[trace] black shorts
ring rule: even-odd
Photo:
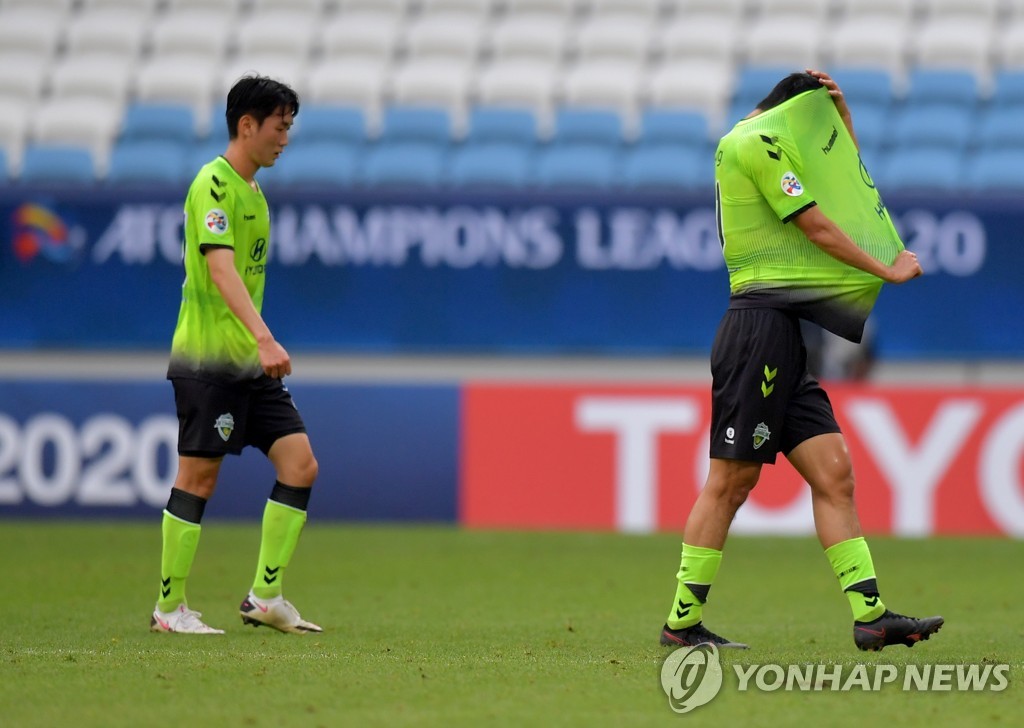
[[[714,458],[774,463],[778,451],[787,454],[803,441],[821,434],[840,432],[828,396],[808,371],[798,317],[783,311],[767,308],[729,309],[720,323],[712,349],[711,364],[713,383],[710,455]]]
[[[245,446],[253,445],[266,454],[277,439],[289,434],[306,432],[305,426],[288,390],[280,380],[261,375],[258,379],[237,383],[220,383],[187,378],[172,378],[179,426],[178,451],[180,455],[202,457],[218,457],[228,454],[239,454]]]

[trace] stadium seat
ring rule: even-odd
[[[758,14],[763,17],[787,18],[791,20],[796,18],[809,19],[820,22],[830,8],[832,0],[752,0],[750,7]]]
[[[4,0],[0,4],[5,8],[23,8],[31,6],[34,9],[40,9],[61,14],[67,13],[73,6],[75,0]]]
[[[1024,11],[1019,16],[1007,25],[997,37],[996,48],[994,59],[997,65],[1006,71],[1017,71],[1024,67]]]
[[[989,151],[1004,149],[1008,151],[1024,149],[1024,106],[1003,106],[991,108],[982,118],[978,126],[976,137],[979,146],[982,150]]]
[[[722,40],[738,37],[741,24],[738,15],[711,13],[703,13],[696,15],[681,13],[668,24],[660,34],[657,41],[665,58],[669,62],[680,59],[694,60],[707,63],[714,61],[723,66],[731,66],[736,52],[735,42]]]
[[[19,99],[22,105],[33,105],[42,95],[50,64],[49,59],[35,54],[20,52],[0,52],[0,97],[6,100]]]
[[[909,71],[905,99],[906,105],[918,108],[933,106],[956,105],[972,109],[979,102],[979,93],[977,77],[969,70],[959,70],[914,68]]]
[[[385,142],[377,145],[364,156],[362,164],[357,173],[357,180],[363,184],[372,187],[407,186],[422,187],[437,187],[443,182],[445,153],[438,144],[418,142],[405,142],[389,143]]]
[[[200,9],[214,11],[224,11],[234,15],[242,5],[245,0],[166,0],[169,10]]]
[[[477,80],[477,93],[481,102],[487,104],[520,106],[529,108],[539,115],[545,115],[552,106],[557,90],[557,78],[554,64],[545,61],[528,59],[524,60],[513,59],[508,61],[498,62],[482,70]]]
[[[276,181],[282,184],[299,185],[324,185],[351,186],[356,179],[357,151],[353,145],[324,141],[319,141],[290,147],[274,167],[276,173]]]
[[[6,184],[10,176],[10,166],[7,159],[7,155],[4,149],[0,146],[0,184]]]
[[[208,32],[210,27],[229,27],[231,15],[227,10],[212,8],[205,10],[185,10],[156,17],[151,27],[150,42],[155,57],[183,55],[205,59],[211,66],[225,57],[231,37],[228,33],[215,34]]]
[[[616,166],[617,156],[614,150],[604,145],[582,144],[564,145],[554,144],[539,153],[532,182],[540,188],[599,189],[606,189],[611,187],[616,179]]]
[[[22,5],[11,7],[3,4],[0,8],[0,48],[5,53],[24,53],[30,55],[52,58],[56,52],[66,19],[64,11],[46,7],[36,6],[31,7]]]
[[[138,10],[129,10],[124,7],[116,8],[107,7],[79,13],[73,17],[66,30],[65,41],[67,54],[73,57],[93,53],[122,57],[130,65],[139,55],[149,22],[148,13]]]
[[[241,77],[255,73],[282,81],[297,89],[301,89],[305,87],[308,70],[304,57],[279,53],[239,55],[231,62],[219,68],[220,76],[216,96],[221,104],[229,90]]]
[[[433,108],[394,106],[384,111],[380,136],[381,140],[393,143],[400,142],[415,142],[431,144],[441,147],[449,143],[452,137],[449,113],[442,109]]]
[[[518,144],[498,143],[481,143],[479,144],[468,144],[454,153],[448,166],[446,182],[452,186],[482,187],[522,188],[526,186],[530,179],[532,165],[532,154],[526,146]]]
[[[744,40],[741,45],[741,54],[748,65],[765,66],[777,66],[782,58],[792,70],[820,67],[819,52],[822,42],[821,21],[811,15],[793,16],[764,15],[753,23],[743,35]]]
[[[186,174],[191,177],[195,175],[202,167],[224,153],[227,146],[227,142],[219,139],[205,141],[193,146],[187,152],[186,157]]]
[[[52,70],[50,88],[54,98],[67,99],[81,97],[102,100],[121,106],[127,97],[133,79],[135,66],[133,61],[121,56],[89,55],[85,56],[67,57]]]
[[[655,190],[659,189],[690,190],[706,186],[710,188],[714,183],[713,160],[710,154],[703,154],[694,148],[667,147],[660,145],[653,146],[640,146],[627,152],[624,158],[621,178],[626,187],[632,189]]]
[[[857,18],[866,16],[882,24],[890,25],[896,23],[901,25],[910,19],[918,0],[836,0],[836,8],[842,18]]]
[[[991,52],[994,42],[994,27],[990,18],[943,16],[924,25],[912,34],[912,62],[921,67],[932,68],[967,69],[979,77],[988,73]]]
[[[584,61],[569,69],[565,74],[563,82],[565,101],[568,105],[612,108],[624,114],[632,114],[640,102],[643,86],[643,75],[641,67],[632,62],[610,59],[600,59],[592,61]]]
[[[196,122],[193,110],[188,106],[181,104],[154,104],[136,103],[128,106],[124,114],[121,129],[121,139],[128,141],[164,141],[184,144],[192,142],[196,136]]]
[[[672,4],[676,9],[678,15],[714,14],[731,18],[739,18],[747,11],[748,0],[672,0]]]
[[[96,162],[104,159],[116,134],[122,117],[121,105],[94,99],[51,99],[38,108],[32,120],[29,132],[33,142],[45,144],[78,146],[88,148],[93,154]]]
[[[341,104],[359,106],[369,113],[375,113],[381,104],[382,90],[385,86],[387,75],[386,64],[380,60],[368,58],[346,58],[329,60],[314,66],[310,69],[307,81],[308,97],[310,101],[327,104]]]
[[[146,13],[152,13],[162,2],[162,0],[81,0],[81,7],[86,10],[129,8],[134,11],[142,11]]]
[[[974,130],[975,118],[973,111],[959,106],[930,107],[908,106],[894,115],[891,124],[891,140],[896,148],[908,149],[941,147],[950,149],[963,150],[971,143]]]
[[[711,119],[715,127],[719,127],[726,106],[733,93],[733,75],[731,67],[727,62],[692,60],[683,59],[668,63],[656,69],[651,75],[648,90],[649,102],[655,106],[682,107],[701,111]]]
[[[884,69],[878,68],[848,67],[836,66],[829,69],[829,73],[840,86],[852,111],[856,113],[867,107],[874,107],[884,110],[889,108],[895,96],[894,79],[892,73]]]
[[[454,116],[460,114],[465,104],[471,86],[473,66],[468,61],[452,58],[433,58],[408,63],[395,71],[392,78],[393,96],[395,102],[404,105],[414,105],[437,106],[445,108]]]
[[[991,22],[1000,10],[1001,0],[922,0],[922,8],[929,20],[937,19],[966,20],[964,21],[979,20]]]
[[[292,143],[304,146],[308,144],[339,143],[355,146],[362,144],[368,136],[365,113],[362,109],[348,106],[333,106],[314,104],[302,105],[291,135]]]
[[[528,59],[553,65],[562,59],[568,44],[568,25],[564,22],[553,22],[546,16],[513,16],[497,21],[490,38],[490,47],[496,61],[503,61],[511,59]]]
[[[641,115],[640,130],[636,143],[644,145],[668,145],[701,149],[707,146],[709,139],[709,130],[706,116],[698,112],[672,109],[648,109]]]
[[[900,190],[937,191],[950,191],[958,188],[963,182],[963,154],[954,150],[941,148],[921,149],[902,149],[898,148],[884,157],[878,171],[871,169],[875,181],[883,192]]]
[[[1024,146],[1013,149],[990,149],[979,152],[968,159],[965,175],[966,189],[973,191],[982,191],[1005,190],[1017,192],[1024,191]]]
[[[460,14],[464,16],[476,16],[480,21],[491,12],[499,0],[421,0],[421,12],[428,15],[451,14]]]
[[[25,149],[19,178],[22,183],[31,184],[72,183],[93,183],[97,178],[92,156],[87,149],[79,147],[57,146],[41,146],[31,145]]]
[[[856,15],[844,21],[840,21],[823,44],[823,59],[832,66],[840,66],[884,69],[895,74],[902,74],[907,64],[907,50],[910,42],[907,21],[894,19],[885,15]]]
[[[303,15],[317,15],[323,13],[330,0],[251,0],[253,10],[262,13],[285,11],[291,12],[295,11]]]
[[[621,116],[613,111],[602,109],[584,109],[562,108],[556,113],[553,140],[560,145],[575,145],[579,144],[602,145],[612,148],[619,146],[623,140],[623,125]]]
[[[278,9],[257,13],[252,13],[244,17],[238,25],[235,42],[240,56],[273,56],[278,55],[291,58],[293,65],[301,65],[302,61],[308,58],[313,50],[311,40],[316,37],[317,16],[311,13],[298,12],[292,9],[286,10]]]
[[[505,0],[506,11],[510,14],[529,14],[546,15],[554,19],[562,19],[570,17],[575,11],[579,4],[579,0]]]
[[[497,143],[512,144],[528,147],[534,144],[538,136],[537,117],[530,110],[491,107],[476,107],[469,114],[465,140],[467,144],[492,144]]]
[[[4,113],[0,114],[0,148],[5,150],[10,164],[16,164],[20,158],[22,150],[27,138],[33,112],[31,107],[21,102],[19,98],[8,98],[0,95],[0,107],[4,108]]]
[[[402,17],[411,4],[411,0],[336,0],[341,13],[355,13],[370,12],[387,14],[397,18]]]
[[[1001,69],[994,74],[991,95],[988,102],[992,108],[1009,107],[1024,107],[1024,69]]]
[[[616,59],[636,64],[643,62],[651,51],[651,40],[654,29],[649,19],[627,15],[593,15],[590,19],[581,24],[575,34],[575,50],[580,60]]]
[[[400,21],[398,16],[375,12],[340,13],[323,24],[320,41],[325,59],[329,60],[352,57],[364,59],[373,59],[381,64],[388,62],[394,54],[400,39]]]
[[[459,61],[467,65],[477,56],[482,40],[484,26],[479,17],[445,13],[434,15],[424,15],[408,28],[405,41],[406,49],[410,58],[414,60],[439,57]]]
[[[862,152],[866,150],[874,150],[883,145],[889,136],[890,130],[890,114],[884,107],[868,105],[866,106],[852,107],[851,114],[855,133]]]
[[[208,60],[200,57],[164,56],[153,59],[139,69],[136,79],[136,100],[146,102],[170,102],[187,104],[193,109],[197,119],[206,119],[209,115],[217,83],[217,79],[211,68]],[[218,102],[223,103],[223,97]]]
[[[124,141],[117,144],[112,150],[105,180],[110,184],[129,185],[138,183],[165,184],[178,184],[186,180],[186,176],[195,172],[186,167],[185,145],[175,142],[146,140],[148,141]]]
[[[746,108],[746,113],[755,108],[757,103],[764,99],[777,83],[795,70],[791,67],[744,66],[736,74],[736,83],[733,98],[733,104]]]

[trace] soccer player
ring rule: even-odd
[[[918,619],[893,613],[881,600],[869,548],[862,535],[854,501],[854,478],[849,454],[826,393],[807,370],[799,319],[808,319],[845,338],[857,341],[883,282],[902,283],[923,274],[916,256],[904,248],[866,170],[860,161],[849,108],[836,82],[823,72],[810,71],[788,75],[720,141],[716,155],[716,197],[720,238],[730,279],[731,299],[714,341],[710,359],[713,378],[710,465],[707,481],[686,521],[676,595],[661,634],[662,645],[692,645],[711,642],[721,647],[746,648],[709,631],[702,623],[702,609],[719,567],[730,523],[758,480],[763,464],[772,464],[781,450],[810,486],[817,535],[852,609],[854,642],[861,650],[877,650],[892,644],[912,645],[936,632],[943,623],[942,617]]]
[[[185,587],[197,549],[205,506],[214,491],[224,454],[239,454],[246,445],[258,447],[274,466],[277,475],[263,514],[261,544],[254,584],[239,608],[243,623],[294,633],[321,632],[321,627],[302,619],[295,607],[282,597],[282,582],[306,519],[307,504],[318,469],[302,419],[281,379],[292,371],[290,357],[261,317],[270,233],[269,207],[255,176],[260,168],[273,166],[288,142],[289,130],[299,109],[299,98],[289,86],[263,76],[242,77],[228,93],[225,113],[230,138],[225,153],[202,167],[191,185],[185,204],[184,245],[185,281],[167,376],[173,384],[179,424],[179,468],[162,520],[163,543],[159,594],[151,620],[152,631],[197,634],[224,634],[206,625],[187,605]]]

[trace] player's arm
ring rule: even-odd
[[[837,260],[891,283],[901,283],[921,275],[923,272],[915,254],[906,250],[901,251],[892,265],[886,265],[860,248],[831,220],[815,205],[795,216],[792,220],[813,244]]]
[[[230,310],[252,334],[257,342],[260,361],[264,371],[269,377],[278,378],[291,374],[291,366],[289,354],[274,338],[270,330],[255,307],[245,286],[234,265],[234,250],[226,247],[211,247],[207,248],[205,256],[212,280]]]
[[[845,97],[835,80],[824,72],[811,69],[806,69],[807,73],[819,79],[820,83],[828,89],[838,112],[843,122],[851,136],[859,152],[859,144],[853,126],[851,112],[846,102]]]

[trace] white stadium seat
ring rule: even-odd
[[[216,11],[224,11],[233,14],[237,13],[242,5],[244,0],[167,0],[167,5],[170,10],[194,9]]]
[[[327,60],[315,65],[310,69],[306,83],[308,100],[318,103],[352,105],[360,107],[371,113],[376,113],[379,109],[388,76],[388,64],[378,59],[368,58],[343,58]]]
[[[88,147],[98,161],[105,158],[120,126],[123,107],[105,100],[78,98],[66,99],[53,99],[42,104],[35,111],[29,129],[29,137],[32,142],[51,144],[65,144]]]
[[[627,60],[636,62],[643,61],[651,51],[654,26],[648,20],[633,16],[608,15],[594,17],[581,26],[575,38],[575,46],[580,59],[593,60],[602,58]]]
[[[68,13],[76,0],[3,0],[0,4],[3,8],[30,8],[34,10],[42,10],[55,11],[61,15]]]
[[[1020,19],[1010,24],[999,33],[995,44],[996,48],[995,60],[1001,66],[1016,69],[1024,68],[1024,14]]]
[[[0,105],[6,110],[0,116],[0,148],[6,152],[9,162],[13,167],[20,159],[22,150],[26,142],[34,109],[29,105],[20,102],[20,97],[9,97],[0,92]]]
[[[124,103],[132,84],[136,67],[134,63],[126,63],[124,57],[117,55],[88,55],[65,58],[54,67],[51,77],[50,86],[54,97],[67,99],[81,97],[103,100],[120,105]]]
[[[811,19],[820,20],[826,15],[832,0],[753,0],[751,6],[761,18],[767,18],[783,16],[791,18],[795,16],[804,19]]]
[[[20,52],[50,56],[55,54],[66,19],[64,11],[51,8],[39,8],[26,6],[0,7],[0,49],[7,53]]]
[[[763,16],[748,27],[741,48],[741,54],[748,64],[775,67],[814,68],[819,66],[819,51],[822,39],[820,19],[810,17],[805,18],[792,16],[781,17],[771,16]]]
[[[551,62],[537,59],[513,59],[496,62],[481,70],[477,82],[477,91],[480,101],[485,104],[526,106],[539,114],[549,113],[559,87],[557,80],[557,65]]]
[[[643,81],[642,67],[638,64],[605,59],[600,59],[595,61],[580,63],[566,71],[563,81],[563,92],[565,101],[570,105],[594,107],[611,107],[623,113],[630,114],[635,112],[639,104]]]
[[[408,29],[405,41],[408,53],[412,58],[443,57],[469,62],[477,56],[481,43],[484,26],[479,17],[442,14],[424,16],[412,24]]]
[[[917,0],[837,0],[838,11],[841,18],[848,19],[867,17],[873,18],[878,23],[898,22],[903,23],[909,20],[913,13]]]
[[[524,58],[549,63],[557,62],[563,57],[568,43],[568,24],[562,21],[553,22],[545,16],[524,15],[507,18],[495,25],[490,40],[490,46],[495,57],[502,59]]]
[[[69,54],[76,55],[92,53],[115,54],[132,61],[139,56],[149,19],[145,13],[108,7],[82,13],[72,19],[66,30],[65,43]]]
[[[421,10],[425,15],[444,14],[457,14],[475,17],[480,21],[490,14],[496,4],[496,0],[421,0]]]
[[[648,88],[649,103],[654,106],[677,107],[701,110],[717,123],[721,121],[732,94],[734,74],[731,64],[701,59],[684,59],[667,63],[657,68],[651,75]]]
[[[677,17],[699,14],[714,14],[731,18],[738,19],[745,13],[748,0],[668,0],[668,4],[674,11]]]
[[[902,74],[905,69],[910,41],[905,23],[883,19],[878,16],[859,16],[839,24],[824,44],[824,53],[831,65],[884,69],[896,74]]]
[[[609,15],[634,15],[637,19],[651,21],[656,17],[662,5],[662,0],[590,0],[589,7],[594,16]]]
[[[305,95],[308,72],[308,65],[304,58],[289,54],[274,53],[270,54],[239,54],[219,72],[219,79],[215,89],[221,98],[225,98],[231,87],[243,76],[254,74],[265,76],[284,82],[296,90],[300,97]]]
[[[311,13],[276,10],[253,14],[241,21],[238,25],[236,35],[236,45],[240,55],[252,54],[267,55],[277,54],[284,55],[292,55],[299,59],[308,58],[312,52],[312,39],[316,38],[317,17]]]
[[[741,26],[739,19],[733,16],[702,13],[697,15],[680,16],[668,24],[660,36],[659,43],[665,57],[670,60],[683,59],[711,60],[719,62],[729,61],[735,58],[737,51],[737,40]]]
[[[990,20],[982,18],[956,17],[947,16],[927,23],[913,34],[913,62],[921,66],[947,68],[966,68],[981,76],[989,71],[991,50],[994,44],[995,30]]]
[[[991,22],[996,16],[1002,4],[1002,0],[922,0],[921,5],[925,12],[927,19],[936,20],[944,18],[971,18]]]
[[[214,9],[203,11],[191,9],[169,14],[156,18],[152,24],[150,42],[154,55],[162,55],[184,53],[197,57],[205,57],[212,63],[224,57],[227,51],[230,38],[227,33],[211,33],[210,28],[229,28],[231,16],[228,10]]]
[[[567,18],[573,15],[580,4],[580,0],[505,0],[506,11],[510,14],[536,14],[560,18]]]
[[[217,81],[215,72],[216,68],[205,59],[182,55],[169,55],[152,59],[140,67],[136,80],[136,95],[138,100],[148,102],[168,102],[181,103],[191,106],[197,119],[205,119],[209,117],[211,105],[213,104]],[[223,104],[223,98],[218,98],[218,102]]]
[[[464,110],[471,86],[473,65],[467,62],[450,59],[430,59],[407,64],[393,71],[391,87],[393,100],[400,105],[423,105],[444,107],[454,114],[461,114]]]
[[[324,24],[321,30],[320,44],[325,58],[358,57],[374,58],[382,62],[391,58],[401,38],[399,17],[359,11],[335,16]]]
[[[30,106],[42,96],[49,71],[49,58],[31,54],[0,52],[0,95],[7,104],[16,98],[22,106]],[[9,112],[11,107],[8,105],[3,107],[5,113]]]
[[[269,11],[277,11],[298,12],[304,14],[317,15],[323,13],[328,4],[328,0],[251,0],[251,8],[259,14]]]

